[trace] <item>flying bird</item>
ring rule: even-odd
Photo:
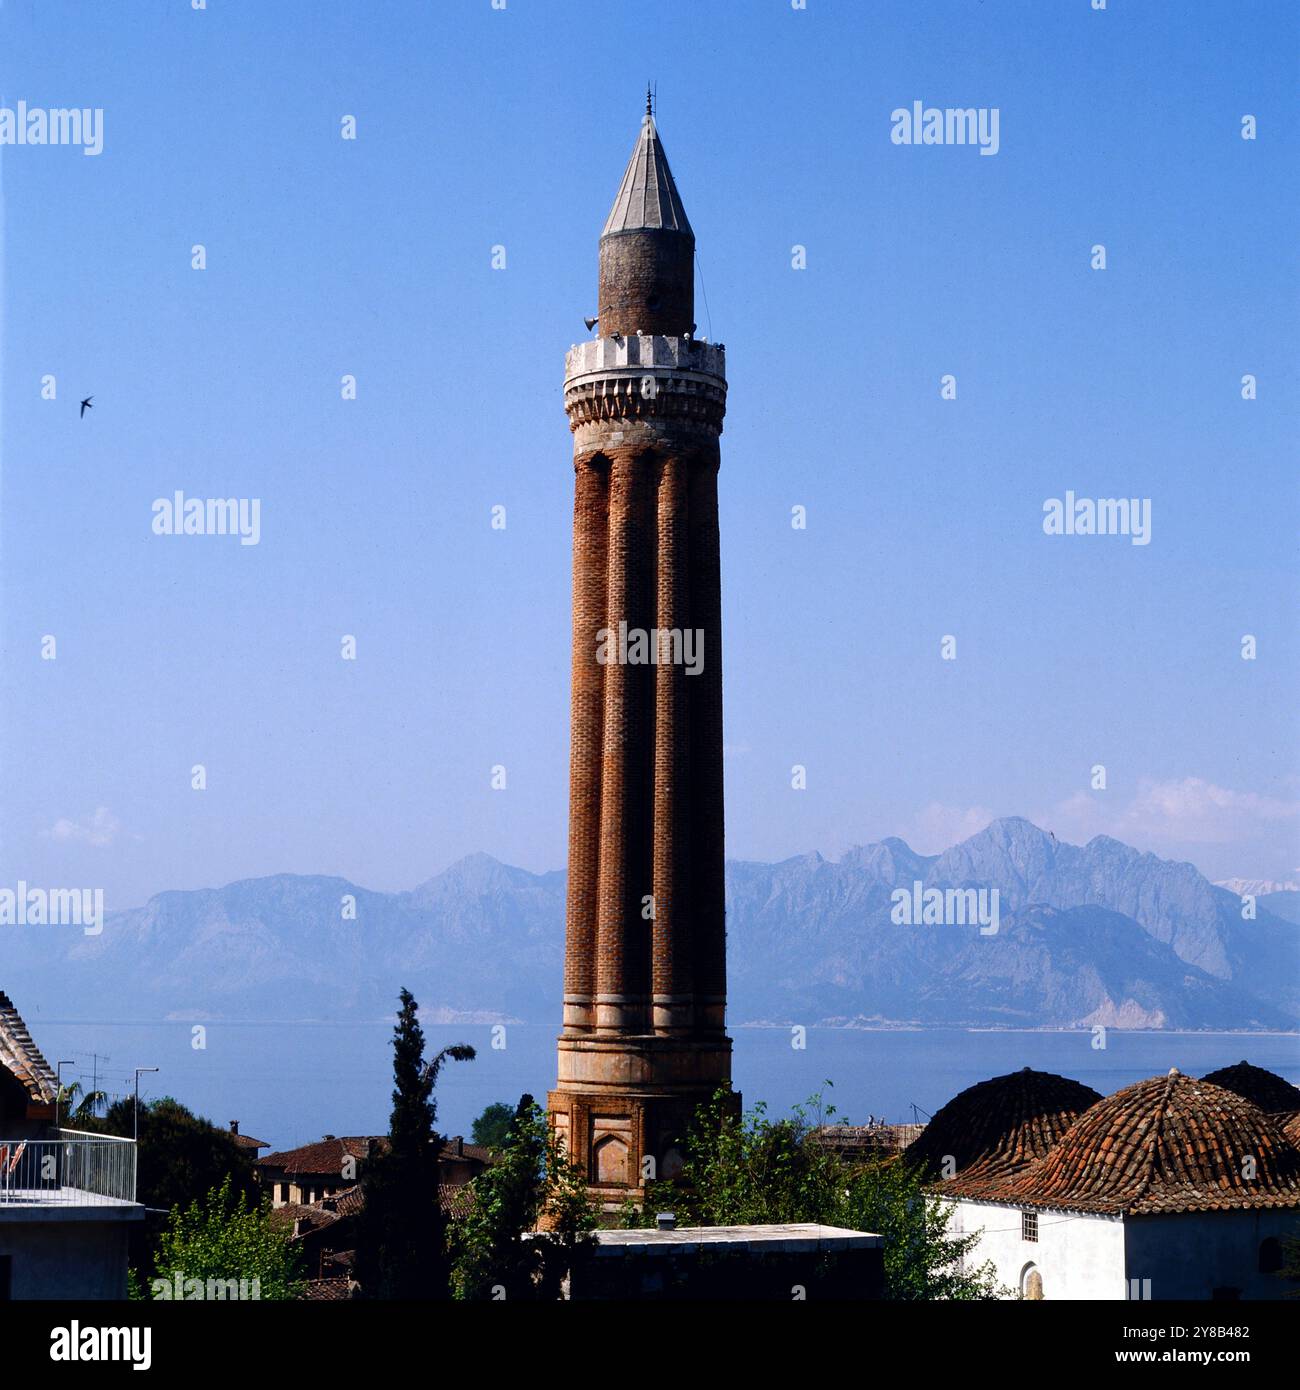
[[[87,409],[93,409],[92,400],[93,402],[93,395],[83,399],[80,403],[80,418],[84,418]]]

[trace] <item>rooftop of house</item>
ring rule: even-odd
[[[901,1151],[916,1141],[926,1126],[920,1123],[881,1123],[862,1126],[834,1124],[821,1126],[811,1131],[809,1137],[811,1141],[846,1158],[866,1158]]]
[[[271,1211],[270,1218],[273,1224],[290,1230],[295,1239],[322,1230],[361,1212],[365,1203],[364,1190],[359,1183],[311,1203],[287,1203]],[[470,1213],[473,1203],[473,1188],[468,1184],[438,1184],[439,1202],[444,1214],[451,1219],[461,1219]]]
[[[387,1146],[387,1139],[382,1136],[337,1136],[329,1135],[320,1140],[288,1150],[273,1152],[258,1159],[256,1165],[261,1170],[274,1170],[287,1176],[298,1174],[336,1178],[342,1173],[344,1160],[348,1158],[361,1162],[372,1153]]]
[[[306,1280],[298,1297],[308,1301],[348,1301],[352,1296],[350,1280],[344,1275],[326,1278]]]
[[[332,1225],[340,1219],[337,1211],[319,1203],[287,1203],[270,1211],[268,1219],[273,1226],[286,1229],[295,1239]]]
[[[1289,1114],[1300,1110],[1300,1089],[1275,1073],[1244,1061],[1205,1074],[1201,1080],[1227,1089],[1248,1100],[1268,1114]]]
[[[331,1136],[290,1150],[274,1152],[257,1160],[257,1168],[289,1176],[298,1175],[337,1178],[342,1171],[344,1159],[351,1158],[359,1163],[372,1154],[386,1149],[389,1142],[386,1136]],[[466,1160],[486,1166],[492,1162],[492,1153],[488,1148],[470,1143],[457,1136],[442,1142],[441,1157],[444,1161]]]
[[[678,1227],[667,1229],[596,1230],[597,1255],[619,1254],[629,1250],[648,1252],[658,1250],[691,1253],[702,1247],[729,1253],[782,1254],[839,1251],[882,1247],[883,1239],[880,1235],[814,1223],[701,1227]]]
[[[268,1143],[239,1132],[239,1121],[233,1119],[230,1123],[229,1133],[238,1147],[251,1152],[255,1155],[261,1149],[270,1147]]]
[[[0,1064],[15,1077],[24,1088],[32,1101],[39,1104],[53,1104],[57,1095],[57,1081],[54,1073],[31,1037],[26,1025],[8,996],[0,991]]]
[[[946,1178],[944,1190],[954,1195],[979,1196],[998,1189],[1002,1183],[1042,1157],[1059,1141],[1079,1116],[1102,1099],[1098,1091],[1064,1076],[1026,1068],[970,1086],[942,1107],[905,1151],[908,1162],[919,1165],[931,1178]]]
[[[1300,1207],[1300,1153],[1274,1118],[1235,1092],[1174,1070],[1125,1088],[1087,1108],[1047,1152],[1011,1176],[973,1188],[958,1179],[937,1186],[942,1193],[1010,1204],[1105,1214],[1135,1216],[1219,1210]]]

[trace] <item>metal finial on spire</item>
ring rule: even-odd
[[[646,116],[653,116],[652,101],[652,89],[651,84],[648,80],[647,84],[646,103]]]

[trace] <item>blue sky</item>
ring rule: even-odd
[[[637,132],[646,78],[657,81],[659,128],[699,243],[699,331],[727,344],[730,394],[721,479],[729,855],[768,859],[898,834],[932,852],[1003,814],[1024,814],[1070,841],[1105,832],[1223,876],[1297,877],[1296,382],[1296,12],[1291,4],[1056,3],[617,3],[463,0],[375,5],[216,0],[101,7],[8,0],[0,11],[0,104],[103,107],[105,149],[0,148],[4,211],[0,447],[0,880],[104,886],[110,911],[158,892],[280,871],[339,873],[371,887],[409,887],[474,849],[535,869],[561,867],[566,845],[571,446],[560,398],[564,353],[595,309],[597,238]],[[262,541],[152,535],[152,502],[175,493],[261,499]],[[1151,498],[1152,542],[1043,535],[1042,505],[1065,494]],[[893,145],[889,113],[913,102],[1000,110],[1000,151]]]

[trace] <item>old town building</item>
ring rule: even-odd
[[[128,1237],[133,1226],[143,1220],[146,1212],[136,1199],[136,1144],[129,1139],[59,1127],[57,1078],[7,995],[0,993],[0,1301],[47,1299],[124,1299],[127,1293]]]
[[[1290,1286],[1282,1276],[1286,1241],[1300,1227],[1300,1152],[1276,1118],[1233,1090],[1173,1070],[1101,1098],[1076,1081],[1027,1071],[974,1086],[944,1107],[907,1155],[933,1178],[933,1191],[953,1206],[950,1233],[979,1235],[967,1266],[992,1262],[999,1282],[1011,1294],[1030,1299],[1109,1299],[1196,1300],[1282,1297]]]

